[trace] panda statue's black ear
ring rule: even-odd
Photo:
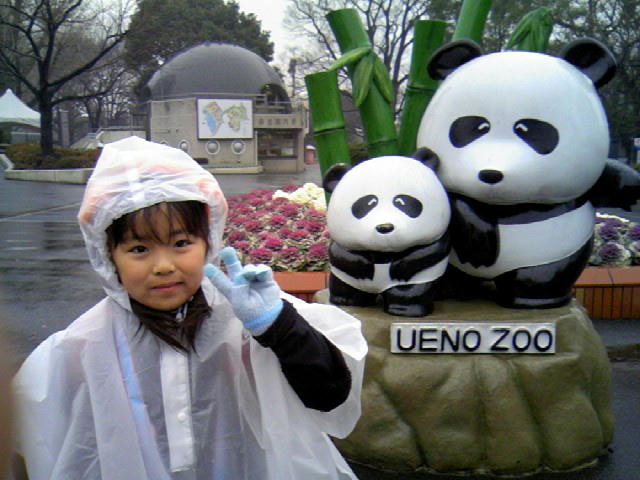
[[[599,88],[607,83],[614,77],[616,70],[616,62],[614,57],[607,47],[595,39],[588,38],[584,38],[575,41],[564,47],[559,56],[580,70],[592,80],[596,88]]]
[[[326,172],[323,179],[323,188],[327,191],[331,193],[347,171],[352,167],[344,163],[338,163],[331,166]]]
[[[436,171],[439,165],[439,158],[435,152],[426,147],[420,147],[412,156],[413,158],[419,161],[427,166],[433,170]]]
[[[481,47],[470,39],[462,39],[445,44],[434,52],[428,64],[428,74],[435,80],[443,80],[457,68],[473,59],[482,55]]]

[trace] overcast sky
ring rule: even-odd
[[[261,22],[263,29],[271,32],[271,39],[274,43],[274,60],[277,60],[284,51],[288,41],[286,33],[282,25],[287,0],[236,0],[240,7],[240,10],[247,13],[254,13]]]

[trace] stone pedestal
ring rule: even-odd
[[[362,321],[364,334],[369,344],[362,399],[363,415],[351,436],[335,442],[346,457],[361,464],[397,472],[439,472],[472,474],[525,474],[542,470],[561,471],[576,469],[592,464],[612,439],[611,373],[606,351],[585,310],[574,299],[568,306],[546,310],[516,310],[503,308],[488,301],[448,301],[436,302],[434,313],[428,317],[409,319],[387,315],[379,308],[343,307]],[[556,352],[552,354],[390,354],[390,324],[404,321],[425,322],[460,322],[495,323],[499,322],[554,323],[556,328]],[[325,289],[316,295],[316,301],[327,303],[328,293]]]

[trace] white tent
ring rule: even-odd
[[[33,127],[40,128],[40,113],[30,108],[26,105],[13,93],[11,89],[7,89],[5,93],[0,98],[0,123],[6,123],[26,125]]]

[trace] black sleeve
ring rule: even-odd
[[[617,207],[630,211],[632,206],[637,202],[640,197],[640,172],[631,167],[616,160],[607,159],[603,172],[597,181],[587,194],[588,198],[595,207]]]
[[[464,263],[469,263],[475,267],[484,266],[490,266],[494,264],[499,254],[499,238],[497,232],[497,221],[483,205],[458,196],[452,195],[450,200],[451,206],[451,217],[450,230],[452,245],[460,261]]]
[[[351,374],[340,351],[319,332],[312,327],[308,323],[289,302],[284,301],[283,310],[266,332],[254,338],[263,346],[272,349],[278,358],[283,372],[291,386],[306,407],[327,412],[342,404],[348,396],[351,388]]]
[[[350,251],[340,245],[336,242],[332,241],[329,247],[329,258],[331,265],[347,273],[354,278],[359,279],[373,279],[375,270],[374,264],[372,260],[364,255],[360,252]]]
[[[435,265],[446,257],[450,251],[450,241],[448,231],[441,238],[432,244],[411,249],[406,254],[391,263],[389,271],[391,278],[406,282],[419,272]]]

